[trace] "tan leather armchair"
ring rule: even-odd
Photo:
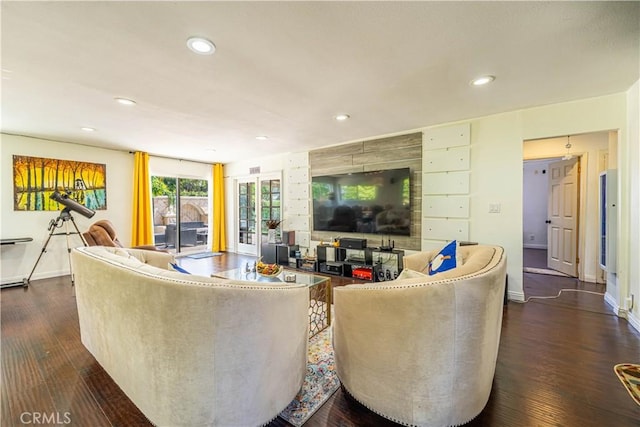
[[[99,220],[92,224],[86,232],[82,233],[84,238],[89,246],[124,247],[118,238],[113,224],[108,220]],[[137,249],[156,250],[158,249],[153,245],[142,245],[134,247]]]

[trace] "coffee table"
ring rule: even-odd
[[[309,311],[309,337],[312,337],[328,327],[331,323],[331,279],[327,277],[295,271],[283,270],[278,276],[263,276],[255,272],[247,272],[246,269],[239,268],[231,270],[213,273],[211,277],[219,277],[234,280],[249,281],[253,282],[281,284],[286,283],[305,284],[309,289],[310,304]],[[295,280],[292,282],[285,282],[285,275],[295,275]]]

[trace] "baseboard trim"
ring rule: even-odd
[[[620,316],[619,307],[616,300],[615,299],[610,293],[606,292],[604,297],[605,301],[605,302],[611,306],[612,310],[616,315]]]
[[[525,296],[523,292],[509,291],[508,292],[508,299],[511,300],[523,302],[525,301]]]
[[[633,328],[640,332],[640,318],[633,314],[634,313],[620,307],[617,303],[612,295],[607,292],[605,294],[605,302],[609,304],[612,308],[612,311],[618,316],[626,319]]]
[[[546,250],[548,246],[546,245],[539,244],[535,244],[525,243],[527,244],[523,244],[523,248],[530,249],[544,249]]]
[[[627,312],[627,319],[631,325],[636,331],[640,332],[640,318],[636,317],[633,313]]]
[[[35,280],[46,279],[56,277],[66,276],[70,275],[69,270],[63,271],[65,270],[60,270],[56,271],[52,271],[39,273],[34,273],[31,278],[31,281]],[[23,276],[16,276],[10,277],[3,279],[1,284],[2,286],[19,282],[21,282],[29,276],[27,275]]]

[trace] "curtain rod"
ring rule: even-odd
[[[186,161],[190,162],[203,164],[208,165],[220,164],[222,163],[216,162],[206,162],[194,160],[177,158],[173,157],[160,155],[150,153],[146,153],[151,157],[161,158],[180,161]],[[128,151],[129,154],[133,154],[136,152],[134,151]]]

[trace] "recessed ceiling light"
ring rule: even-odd
[[[270,139],[266,136],[264,135],[263,135],[256,136],[256,139],[259,140],[266,140]]]
[[[81,127],[81,130],[88,132],[92,132],[96,131],[96,129],[91,127]]]
[[[204,38],[198,37],[192,37],[187,40],[187,46],[194,52],[201,55],[210,55],[214,53],[216,49],[215,45],[210,41]]]
[[[113,99],[115,100],[115,101],[123,105],[135,105],[136,103],[135,101],[130,99],[118,97],[117,97]]]
[[[350,118],[350,116],[346,114],[339,114],[335,116],[334,119],[338,121],[344,121]]]
[[[495,76],[490,75],[486,75],[477,78],[471,81],[470,84],[474,86],[480,86],[485,85],[495,80]]]

